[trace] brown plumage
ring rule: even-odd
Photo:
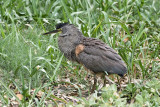
[[[64,56],[69,59],[69,60],[78,62],[79,63],[84,65],[84,66],[95,74],[102,74],[102,75],[104,78],[106,73],[111,74],[117,74],[122,77],[127,71],[126,65],[125,64],[122,59],[117,53],[117,52],[103,42],[99,40],[94,38],[84,37],[82,33],[72,24],[65,23],[61,23],[56,25],[56,30],[46,33],[45,34],[55,33],[61,31],[61,33],[58,38],[58,45],[61,52],[64,53]],[[94,78],[94,83],[92,88],[92,92],[94,91],[97,80],[96,79],[96,75]]]

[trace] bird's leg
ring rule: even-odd
[[[93,93],[96,88],[97,81],[96,76],[95,74],[94,77],[94,83],[91,90],[91,93]]]
[[[120,91],[121,89],[121,77],[120,79],[117,77],[118,82],[117,87]]]
[[[106,79],[104,74],[103,78],[104,80],[103,87],[107,86],[106,85]]]

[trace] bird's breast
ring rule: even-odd
[[[63,55],[69,59],[69,60],[73,60],[74,62],[75,58],[74,59],[75,55],[75,51],[76,45],[76,41],[72,40],[74,39],[69,37],[65,36],[67,37],[59,37],[58,40],[58,45],[61,52],[65,54]]]

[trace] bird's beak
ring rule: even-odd
[[[63,31],[61,29],[58,29],[45,33],[42,34],[45,35],[55,33]]]

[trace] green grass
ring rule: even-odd
[[[12,102],[12,98],[15,97],[15,101],[19,102],[19,106],[44,106],[46,105],[45,101],[51,100],[52,103],[47,106],[54,105],[58,106],[60,101],[68,106],[74,105],[75,103],[66,101],[62,98],[60,98],[53,94],[54,86],[65,84],[68,84],[60,80],[66,77],[70,80],[69,84],[82,84],[88,87],[89,83],[83,79],[86,75],[85,70],[78,64],[68,61],[58,49],[57,42],[58,35],[44,36],[41,33],[55,29],[55,24],[62,22],[69,22],[76,25],[83,33],[86,37],[92,37],[100,39],[116,50],[120,54],[127,65],[128,71],[127,76],[129,80],[125,89],[119,92],[116,86],[112,85],[108,88],[104,88],[104,92],[100,97],[95,93],[87,98],[79,97],[75,97],[78,101],[77,105],[82,106],[99,106],[97,105],[106,106],[117,106],[115,105],[123,106],[127,104],[129,106],[160,106],[159,100],[160,94],[160,38],[160,2],[157,0],[140,0],[142,1],[134,0],[122,0],[124,1],[116,0],[94,0],[87,1],[75,0],[28,0],[24,1],[20,0],[1,0],[0,3],[0,77],[0,104],[9,106]],[[43,91],[44,93],[39,100],[36,96],[39,91]],[[20,100],[16,97],[17,93],[22,94],[24,98]],[[133,83],[134,79],[141,80],[137,83]],[[118,93],[118,97],[114,96],[114,93]],[[78,90],[81,96],[81,90],[77,87]],[[124,42],[125,38],[128,38],[127,42]],[[87,91],[89,88],[85,87]],[[31,90],[35,89],[34,92]]]

